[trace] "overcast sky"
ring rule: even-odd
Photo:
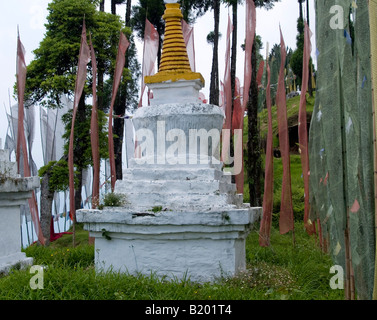
[[[26,61],[27,65],[33,58],[32,51],[38,48],[40,42],[44,37],[47,12],[47,6],[50,0],[18,0],[6,1],[2,0],[0,7],[0,42],[1,46],[0,55],[0,137],[3,148],[7,127],[5,108],[9,111],[9,97],[8,92],[10,92],[12,105],[16,102],[13,96],[13,86],[15,81],[17,34],[17,24],[19,27],[21,40],[26,50]],[[268,41],[271,47],[276,43],[280,43],[279,25],[280,23],[286,45],[295,50],[297,33],[296,24],[299,12],[297,0],[282,0],[271,10],[257,9],[257,34],[261,35],[265,47]],[[196,71],[202,74],[206,82],[203,91],[208,98],[212,57],[212,47],[206,41],[207,34],[213,30],[213,12],[211,11],[203,17],[197,20],[194,26],[195,34],[196,60]],[[223,79],[225,54],[225,45],[228,16],[232,10],[223,6],[221,11],[220,24],[220,31],[222,35],[219,46],[219,59],[220,79]],[[240,47],[244,40],[244,7],[240,5],[238,20],[238,44],[237,75],[240,79],[242,86],[243,76],[244,54]],[[310,27],[313,33],[312,42],[312,57],[315,64],[315,27],[314,0],[310,0]],[[125,6],[117,6],[117,13],[124,18]],[[139,55],[139,62],[143,61],[140,55],[142,48],[142,43],[138,41]],[[110,1],[106,0],[106,12],[110,11],[109,5]],[[137,4],[137,0],[132,0],[133,4]],[[265,48],[261,51],[265,56]],[[39,133],[35,136],[39,138]]]

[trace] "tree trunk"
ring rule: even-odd
[[[52,207],[54,192],[51,192],[49,186],[50,172],[51,169],[45,173],[41,180],[41,187],[40,189],[41,193],[41,197],[40,201],[41,205],[40,210],[40,221],[42,233],[45,239],[45,246],[49,246],[50,242],[50,233],[52,214]]]
[[[231,119],[233,119],[234,103],[235,94],[236,72],[237,50],[237,15],[238,5],[236,0],[232,6],[233,31],[232,32],[231,65],[231,84],[232,102]],[[234,155],[234,145],[233,134],[232,137],[230,141],[230,156],[233,157]],[[230,121],[231,132],[233,132],[232,121]],[[232,182],[235,183],[235,177],[236,176],[232,175]]]
[[[309,69],[308,86],[308,92],[310,97],[313,97],[312,79],[312,64],[310,61],[309,65]],[[310,16],[309,9],[309,0],[306,0],[307,16],[307,22],[308,26],[310,26],[310,22],[309,20]]]
[[[114,153],[115,157],[116,179],[121,181],[123,176],[122,173],[123,169],[122,168],[122,150],[124,135],[124,118],[114,118],[113,132],[114,134]],[[120,115],[124,115],[126,107],[125,103],[126,98],[125,98],[126,92],[120,92],[120,95],[118,101],[114,106],[114,110],[115,114]],[[126,91],[126,85],[120,86],[120,91]]]
[[[256,70],[257,60],[257,55],[255,41],[252,48],[252,76],[247,107],[248,119],[248,131],[247,152],[248,156],[247,167],[247,172],[249,188],[250,202],[251,206],[262,206],[261,195],[261,183],[262,171],[261,158],[260,143],[258,121],[258,85],[256,80],[257,68]]]
[[[100,3],[100,11],[103,12],[105,11],[105,0],[101,0]]]
[[[116,13],[116,4],[115,0],[111,0],[111,13],[115,15]]]
[[[125,19],[125,25],[129,27],[130,26],[131,12],[131,0],[127,0],[126,8]]]
[[[213,8],[214,12],[214,36],[213,55],[212,66],[210,86],[210,104],[219,105],[219,86],[218,63],[218,50],[219,28],[220,6],[219,0],[214,0]]]
[[[157,69],[159,70],[162,54],[163,41],[162,37],[164,34],[164,32],[159,28],[157,28],[157,30],[159,34],[159,45],[157,55]]]

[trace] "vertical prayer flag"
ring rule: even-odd
[[[282,158],[283,170],[282,190],[281,199],[280,216],[279,223],[280,233],[284,234],[294,229],[292,198],[291,184],[290,165],[289,139],[287,115],[286,104],[286,94],[284,77],[285,78],[284,68],[286,57],[286,49],[281,29],[280,27],[281,49],[281,61],[276,99],[279,139],[280,149]]]
[[[142,76],[141,93],[138,107],[142,107],[142,100],[146,85],[145,86],[144,79],[145,76],[149,76],[154,74],[155,60],[156,62],[158,52],[159,44],[159,35],[157,31],[153,25],[147,18],[145,22],[144,40],[143,57]],[[148,102],[149,100],[149,94],[148,96]]]
[[[125,53],[128,48],[129,44],[127,37],[121,32],[120,37],[116,62],[115,74],[114,75],[112,94],[112,97],[109,114],[109,126],[108,130],[109,130],[108,136],[109,148],[110,168],[111,174],[111,186],[113,192],[114,190],[116,179],[115,158],[114,151],[113,128],[113,109],[116,97],[122,76],[125,63]]]
[[[271,93],[270,89],[271,83],[270,78],[270,69],[268,60],[266,64],[267,74],[266,103],[268,114],[268,124],[267,143],[266,147],[265,170],[264,192],[263,201],[263,215],[260,226],[259,239],[259,245],[265,247],[270,245],[270,233],[272,220],[273,200],[273,144],[272,121],[271,98]]]
[[[301,152],[301,161],[303,174],[304,186],[305,199],[304,216],[304,223],[307,233],[310,235],[315,233],[315,225],[310,221],[309,216],[309,162],[308,139],[307,124],[306,101],[306,94],[308,86],[309,76],[309,64],[311,48],[310,38],[312,34],[307,23],[305,21],[304,38],[303,67],[302,80],[302,85],[300,101],[299,112],[298,132],[299,140],[299,145]]]
[[[243,100],[243,104],[244,110],[248,102],[250,85],[251,85],[252,67],[251,62],[253,42],[254,42],[256,26],[256,11],[255,4],[253,0],[246,0],[246,4],[245,31],[246,38],[245,41],[245,53],[244,76],[244,83]]]
[[[92,197],[92,208],[97,208],[99,201],[100,166],[99,143],[98,115],[97,110],[97,95],[96,91],[97,81],[97,66],[96,57],[90,36],[90,43],[92,67],[93,79],[92,88],[93,100],[92,104],[91,123],[90,127],[91,129],[91,143],[93,163],[93,174]]]
[[[25,135],[24,126],[24,94],[25,90],[26,78],[27,71],[25,59],[25,49],[20,39],[19,33],[18,32],[17,49],[17,54],[16,73],[17,83],[18,105],[17,149],[16,156],[16,160],[18,168],[18,172],[20,172],[20,162],[21,154],[22,152],[23,168],[24,177],[30,177],[31,173],[28,158],[28,154]],[[37,201],[34,190],[32,192],[32,196],[28,200],[29,207],[36,234],[40,243],[44,246],[45,241],[40,224]]]
[[[232,119],[232,131],[234,138],[234,144],[235,148],[234,153],[239,152],[242,158],[241,165],[241,172],[235,175],[235,181],[238,193],[243,193],[244,189],[244,177],[243,154],[243,134],[244,114],[244,110],[241,103],[241,94],[240,81],[236,76],[235,82],[235,86],[234,99],[233,103],[234,107]],[[241,134],[235,134],[235,130],[240,129]],[[237,150],[237,145],[238,147],[239,150]]]
[[[79,102],[83,91],[86,80],[87,69],[87,65],[90,59],[90,51],[89,47],[87,43],[85,19],[84,19],[83,23],[81,39],[80,51],[79,55],[77,76],[75,84],[74,99],[73,112],[69,145],[68,161],[69,173],[69,179],[70,201],[70,214],[72,219],[76,218],[75,217],[75,200],[74,177],[74,160],[73,162],[74,154],[74,150],[73,145],[74,141],[74,128],[75,120]],[[81,193],[81,190],[77,191]]]
[[[188,56],[190,64],[191,70],[196,73],[195,56],[194,35],[194,28],[187,23],[187,22],[182,19],[182,30]]]

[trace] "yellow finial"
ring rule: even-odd
[[[193,80],[200,79],[204,86],[204,80],[201,74],[199,73],[192,72],[188,57],[182,30],[181,21],[183,17],[178,3],[166,3],[166,9],[162,18],[166,21],[161,60],[158,73],[154,75],[145,77],[145,83],[157,83],[169,81],[188,80]]]

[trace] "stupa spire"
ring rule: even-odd
[[[161,59],[158,73],[154,75],[145,77],[145,83],[157,83],[169,81],[174,82],[180,80],[194,80],[199,79],[204,86],[204,80],[201,74],[192,71],[190,65],[182,30],[181,20],[183,17],[179,4],[174,0],[165,0],[166,9],[162,18],[165,20],[165,31]]]

